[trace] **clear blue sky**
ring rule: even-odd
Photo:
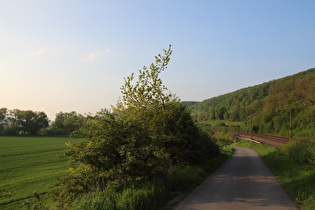
[[[144,0],[110,0],[0,0],[0,108],[43,111],[53,120],[56,113],[74,111],[81,113],[95,112],[115,104],[120,96],[120,88],[125,78],[133,72],[137,73],[144,65],[149,66],[156,54],[160,53],[171,44],[173,52],[168,70],[162,74],[163,81],[168,88],[183,100],[201,101],[212,97],[300,72],[315,67],[315,0],[190,0],[162,0],[158,1]]]

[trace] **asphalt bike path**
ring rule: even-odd
[[[255,210],[265,209],[280,210],[294,210],[298,208],[292,201],[288,195],[283,189],[270,171],[263,162],[256,152],[250,149],[239,147],[234,147],[235,151],[233,155],[214,173],[209,177],[199,186],[183,201],[174,210],[210,210],[214,209],[223,210],[227,209],[238,210],[254,209]]]

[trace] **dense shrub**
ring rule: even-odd
[[[70,201],[86,193],[106,191],[111,188],[116,189],[131,183],[135,184],[153,180],[161,177],[165,177],[177,167],[182,167],[203,162],[219,154],[219,148],[206,133],[201,131],[193,122],[190,111],[162,84],[159,74],[166,69],[172,49],[164,50],[165,56],[157,55],[155,63],[139,72],[138,80],[133,82],[134,74],[125,79],[125,83],[121,88],[123,97],[111,111],[105,109],[84,119],[82,125],[73,135],[85,138],[81,142],[73,144],[67,144],[68,148],[65,155],[71,158],[71,165],[69,176],[61,180],[53,192],[56,195]],[[131,190],[134,194],[125,192],[126,197],[137,200],[137,192]],[[120,205],[124,205],[130,209],[137,208],[123,202],[117,206],[118,210]]]
[[[150,181],[143,181],[134,186],[134,183],[124,186],[124,188],[108,189],[102,192],[88,193],[80,199],[74,202],[72,206],[75,209],[109,210],[152,209],[172,209],[178,203],[178,196],[181,197],[189,192],[197,186],[202,183],[205,178],[225,161],[233,152],[232,146],[224,149],[223,154],[204,163],[198,166],[193,166],[177,167],[173,168],[167,176],[158,178]],[[172,198],[176,198],[173,201]]]
[[[315,143],[301,143],[298,141],[294,140],[290,142],[286,144],[285,144],[281,147],[281,151],[286,155],[295,161],[296,163],[301,164],[311,165],[315,166]]]

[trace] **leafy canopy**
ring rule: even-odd
[[[72,164],[69,177],[63,179],[60,184],[62,193],[73,195],[98,190],[102,190],[117,183],[136,182],[167,174],[175,167],[199,162],[217,154],[219,148],[210,142],[208,136],[199,131],[193,122],[190,113],[175,95],[171,94],[159,77],[160,73],[166,70],[172,51],[170,45],[163,55],[159,54],[155,58],[155,62],[139,71],[138,80],[134,81],[135,75],[125,78],[121,91],[123,96],[117,103],[117,107],[112,107],[113,111],[103,109],[95,115],[91,115],[86,118],[81,128],[73,134],[86,138],[82,142],[74,144],[67,143],[68,149],[65,155],[70,157]]]
[[[146,111],[150,109],[162,108],[164,109],[166,105],[173,101],[177,101],[176,97],[168,91],[167,87],[163,84],[161,78],[159,78],[160,73],[166,70],[172,53],[171,46],[169,46],[168,50],[163,50],[165,55],[158,54],[155,58],[155,63],[152,63],[149,68],[144,65],[143,70],[139,70],[138,80],[134,84],[133,81],[135,76],[133,72],[130,77],[124,78],[125,84],[121,88],[121,92],[123,95],[122,100],[119,101],[116,108],[113,109],[116,111],[122,111],[126,109],[135,109],[139,110]]]

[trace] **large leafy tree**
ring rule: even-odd
[[[199,131],[193,122],[190,113],[177,97],[168,90],[158,75],[166,69],[172,53],[171,47],[155,57],[155,62],[139,71],[138,78],[135,82],[135,73],[126,78],[121,90],[123,96],[116,105],[112,107],[112,111],[103,110],[95,115],[86,117],[84,125],[74,133],[87,139],[77,144],[67,144],[69,148],[65,154],[70,157],[73,164],[70,176],[63,180],[63,190],[81,193],[92,190],[101,189],[112,183],[150,179],[160,175],[166,174],[175,166],[180,166],[197,162],[214,155],[218,152],[218,148],[210,142],[208,137]]]
[[[163,84],[160,74],[166,70],[172,53],[171,46],[167,49],[163,55],[159,54],[155,57],[155,62],[148,67],[144,66],[139,72],[138,79],[135,81],[135,73],[125,79],[125,82],[121,89],[123,96],[122,98],[113,109],[116,113],[120,113],[119,117],[121,117],[140,122],[145,129],[149,130],[154,141],[157,146],[157,150],[163,152],[163,157],[168,157],[170,164],[189,163],[196,161],[202,156],[201,150],[201,142],[198,136],[200,132],[194,124],[190,113],[185,106],[181,104],[180,99],[170,92],[167,87]]]
[[[49,125],[49,121],[47,115],[43,112],[35,112],[30,110],[24,111],[17,110],[16,113],[16,122],[18,126],[20,126],[21,131],[25,133],[25,134],[29,134],[33,135],[37,134],[40,130],[48,127]]]

